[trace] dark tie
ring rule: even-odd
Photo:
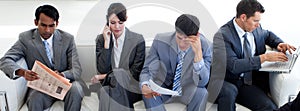
[[[176,70],[173,83],[173,89],[174,91],[178,91],[179,95],[183,94],[182,93],[182,89],[181,84],[180,82],[182,69],[184,57],[186,53],[182,51],[180,51],[180,53],[178,55],[179,60],[177,64]]]
[[[247,33],[246,33],[243,35],[244,39],[243,49],[244,51],[244,58],[249,59],[247,58],[252,57],[250,44],[247,38]],[[252,85],[252,71],[248,71],[250,72],[245,72],[244,75],[244,83],[250,85]]]
[[[50,61],[51,67],[53,64],[52,65],[51,53],[49,43],[45,40],[43,41],[45,48],[48,59]]]

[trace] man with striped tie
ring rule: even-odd
[[[146,59],[143,69],[140,76],[140,82],[142,90],[144,103],[148,111],[165,111],[164,103],[181,103],[186,105],[187,111],[201,111],[205,110],[206,103],[207,97],[207,91],[205,87],[209,79],[212,48],[211,50],[211,44],[203,35],[198,32],[200,23],[197,17],[187,14],[183,14],[176,19],[175,26],[176,31],[167,33],[157,34],[154,40],[148,56]],[[159,94],[159,93],[152,90],[149,85],[149,81],[150,79],[162,87],[178,92],[179,96]]]

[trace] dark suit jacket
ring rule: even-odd
[[[267,45],[273,48],[277,48],[278,44],[283,42],[282,40],[273,33],[267,30],[262,29],[260,26],[253,31],[254,38],[256,47],[256,50],[254,56],[249,59],[244,59],[240,39],[235,28],[233,23],[233,19],[221,27],[214,37],[214,55],[222,55],[226,54],[226,61],[223,61],[224,62],[226,62],[226,69],[225,80],[234,84],[237,84],[237,80],[238,81],[241,74],[242,73],[250,71],[253,71],[254,77],[260,75],[255,75],[254,71],[255,72],[258,72],[259,68],[261,68],[261,64],[260,60],[259,55],[266,53],[266,49],[265,45]],[[214,62],[218,63],[222,63],[222,61],[217,61],[214,61],[213,64],[213,67],[218,66],[214,64]],[[218,59],[219,58],[214,56],[214,59]],[[225,47],[220,45],[225,45]],[[223,51],[226,50],[226,52]]]
[[[32,69],[35,59],[41,62],[53,70],[57,70],[65,75],[68,80],[72,81],[78,81],[82,88],[85,93],[85,95],[89,95],[90,93],[85,83],[81,78],[82,69],[80,64],[76,47],[73,36],[68,33],[58,29],[54,31],[53,42],[53,68],[50,63],[47,57],[44,45],[40,36],[38,29],[31,29],[31,30],[24,32],[19,35],[19,39],[8,51],[0,61],[0,69],[6,73],[10,78],[13,78],[13,74],[15,70],[22,68],[14,62],[24,57],[28,66],[28,69]],[[79,92],[82,93],[84,92]]]
[[[165,88],[172,89],[174,77],[176,69],[178,52],[178,46],[176,42],[176,36],[175,32],[170,32],[166,33],[157,34],[154,40],[149,53],[151,53],[147,57],[142,71],[140,77],[142,83],[151,79],[161,86]],[[178,97],[174,97],[172,101],[178,102],[186,104],[190,103],[191,100],[195,93],[194,93],[197,87],[203,88],[208,82],[210,73],[211,53],[211,44],[201,33],[200,37],[203,55],[204,64],[200,71],[200,77],[194,70],[193,62],[194,64],[194,53],[191,48],[186,55],[183,65],[182,72],[181,80],[182,92],[182,96]]]
[[[120,58],[119,68],[123,68],[125,70],[129,70],[132,75],[137,81],[139,80],[139,76],[143,66],[145,58],[145,42],[143,36],[139,34],[130,31],[129,29],[125,28],[125,36],[123,48]],[[103,74],[107,73],[115,68],[113,52],[113,39],[111,35],[111,38],[110,45],[109,49],[105,49],[104,46],[104,39],[102,34],[97,36],[96,43],[96,51],[97,69],[99,73]]]
[[[123,47],[120,58],[119,66],[118,70],[123,70],[121,71],[117,71],[115,66],[114,57],[113,44],[112,35],[111,38],[109,50],[104,48],[104,39],[102,34],[97,37],[96,42],[96,51],[97,69],[99,73],[104,74],[114,70],[115,72],[112,73],[116,79],[117,80],[110,80],[116,85],[113,89],[107,90],[109,89],[106,85],[103,89],[110,91],[110,96],[116,101],[121,104],[126,106],[133,107],[133,103],[142,99],[141,93],[139,88],[138,80],[139,82],[139,76],[143,66],[145,58],[145,43],[144,39],[142,35],[130,31],[129,29],[125,28],[125,35]],[[109,109],[108,107],[117,107],[115,106],[106,106],[100,102],[101,110],[105,110]],[[103,92],[99,92],[100,96],[106,94],[100,94]],[[126,82],[120,82],[124,80]],[[126,94],[123,93],[126,92]],[[99,100],[102,101],[104,100]]]

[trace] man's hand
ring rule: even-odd
[[[280,52],[286,53],[286,51],[289,51],[290,54],[292,54],[292,49],[294,51],[297,49],[295,47],[286,43],[281,43],[277,46],[277,50]]]
[[[40,79],[39,78],[38,74],[30,70],[22,69],[20,69],[16,71],[16,74],[20,76],[22,76],[28,81],[32,81]]]
[[[146,84],[142,86],[142,94],[146,97],[144,98],[148,98],[148,99],[153,97],[156,96],[160,96],[160,94],[151,90],[149,86],[148,88],[148,84],[147,86]]]
[[[200,33],[199,32],[196,36],[194,35],[193,35],[190,36],[186,39],[190,41],[193,52],[195,53],[194,62],[199,62],[203,59],[202,54],[202,48],[200,39],[199,35],[200,37]]]
[[[109,26],[106,25],[104,28],[102,35],[103,35],[104,39],[104,48],[109,49],[110,38],[111,32]]]
[[[99,74],[97,75],[96,75],[91,78],[91,82],[92,84],[99,83],[101,79],[102,81],[106,76],[108,74]]]
[[[286,55],[284,54],[286,53],[276,52],[271,52],[264,54],[260,55],[261,63],[266,62],[264,61],[269,61],[273,62],[278,61],[284,62],[288,61],[288,59]]]
[[[63,77],[66,77],[64,75],[57,70],[54,71],[54,72],[59,75]]]

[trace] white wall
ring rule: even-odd
[[[2,1],[0,3],[0,15],[1,13],[0,22],[0,56],[2,56],[6,51],[17,39],[19,33],[35,27],[33,23],[34,16],[34,12],[38,5],[47,3],[54,4],[58,9],[61,15],[59,28],[69,32],[75,36],[78,44],[94,44],[95,35],[100,33],[103,27],[101,24],[105,23],[105,18],[104,18],[108,4],[105,4],[107,0],[97,1],[90,0],[88,1],[74,1],[70,0],[56,1],[29,1],[31,0],[23,1]],[[172,26],[177,16],[181,13],[188,13],[187,11],[183,11],[178,7],[185,6],[189,6],[188,8],[197,10],[197,8],[187,2],[177,7],[168,7],[169,4],[176,4],[171,0],[170,0],[161,5],[139,5],[130,5],[130,1],[126,1],[126,7],[128,7],[128,20],[126,25],[133,30],[143,34],[146,40],[153,38],[156,33],[172,30]],[[259,0],[267,11],[263,14],[261,23],[264,29],[268,29],[274,32],[284,40],[297,46],[300,46],[298,30],[299,22],[297,22],[300,16],[296,11],[300,10],[300,6],[297,6],[296,0],[284,0],[286,1],[278,0]],[[195,0],[204,6],[210,14],[217,27],[212,29],[214,32],[219,27],[231,19],[235,16],[235,8],[239,0]],[[85,17],[89,14],[96,17],[90,23],[95,25],[90,29],[80,29],[84,31],[93,29],[97,31],[82,33],[77,33],[84,20],[90,20]],[[208,38],[212,39],[212,34],[205,33],[205,30],[203,31],[206,21],[201,21],[202,32],[207,35]],[[161,23],[163,27],[159,28],[152,25],[154,23]],[[90,9],[99,9],[94,12],[96,13],[91,13]],[[153,18],[145,17],[145,12]],[[139,20],[143,20],[143,23],[137,24]],[[200,14],[200,18],[207,15]],[[145,0],[145,2],[150,3],[150,1]],[[156,0],[157,3],[161,1]],[[201,8],[201,5],[197,6]],[[147,43],[148,45],[152,42]],[[100,6],[102,7],[95,7]]]
[[[72,1],[68,0],[58,1],[41,1],[43,0],[37,1],[30,0],[24,1],[2,1],[4,0],[0,1],[0,15],[1,13],[0,22],[0,56],[2,57],[5,52],[14,44],[18,37],[19,33],[23,32],[32,28],[35,28],[34,21],[35,15],[34,17],[35,9],[39,6],[45,4],[50,4],[55,6],[58,10],[60,14],[59,23],[58,28],[65,30],[74,35],[76,35],[79,26],[84,17],[88,12],[96,3],[98,1]]]
[[[300,22],[298,22],[298,19],[300,19],[300,15],[299,12],[300,8],[299,5],[299,1],[295,0],[258,0],[264,7],[266,11],[265,12],[262,16],[261,24],[263,28],[270,30],[276,34],[280,37],[285,41],[294,45],[299,46],[300,46],[300,37],[299,30],[298,26],[300,26]],[[225,23],[232,18],[235,14],[236,6],[239,1],[240,0],[198,0],[203,3],[212,15],[216,22],[218,26],[220,26]]]

